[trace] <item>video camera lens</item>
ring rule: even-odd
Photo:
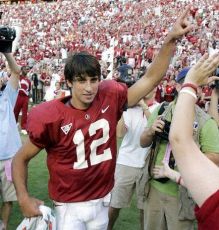
[[[0,26],[0,52],[6,53],[10,53],[12,50],[12,43],[14,40],[16,36],[16,32],[15,29],[11,28],[7,26]]]

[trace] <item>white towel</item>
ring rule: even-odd
[[[41,205],[39,208],[42,213],[42,216],[35,217],[29,218],[25,218],[17,228],[16,230],[52,230],[56,230],[56,222],[55,217],[52,212],[52,211],[49,207]]]

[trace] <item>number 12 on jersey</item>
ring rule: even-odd
[[[96,165],[104,161],[106,161],[112,159],[112,156],[110,148],[105,149],[102,153],[97,155],[97,147],[98,147],[104,144],[108,141],[109,137],[109,124],[107,120],[105,119],[101,119],[91,124],[88,130],[90,137],[91,137],[96,134],[97,130],[102,129],[103,133],[103,135],[101,138],[93,140],[90,146],[90,158],[89,158],[91,166]],[[75,169],[83,169],[88,168],[88,162],[85,158],[85,145],[84,136],[81,129],[80,129],[76,131],[74,136],[73,139],[74,144],[77,145],[76,150],[77,158],[77,162],[74,162],[73,167]]]

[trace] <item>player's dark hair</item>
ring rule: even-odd
[[[65,79],[71,82],[74,81],[76,77],[80,77],[84,75],[86,75],[90,77],[95,77],[97,76],[100,80],[101,76],[101,68],[99,63],[97,59],[92,55],[86,52],[80,52],[74,54],[67,59],[64,70]]]

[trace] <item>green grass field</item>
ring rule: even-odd
[[[46,154],[43,150],[41,153],[37,155],[38,156],[33,159],[32,159],[29,166],[28,189],[29,193],[33,196],[42,200],[46,203],[44,204],[47,205],[51,207],[51,203],[48,196],[47,182],[48,180],[48,173],[46,165]],[[119,219],[118,219],[114,228],[116,230],[136,230],[140,229],[138,220],[139,218],[138,211],[136,208],[135,202],[135,198],[134,197],[130,208],[124,209],[121,211]],[[17,202],[15,202],[13,208],[12,213],[9,224],[9,230],[15,230],[18,225],[22,221],[23,217],[19,209]]]

